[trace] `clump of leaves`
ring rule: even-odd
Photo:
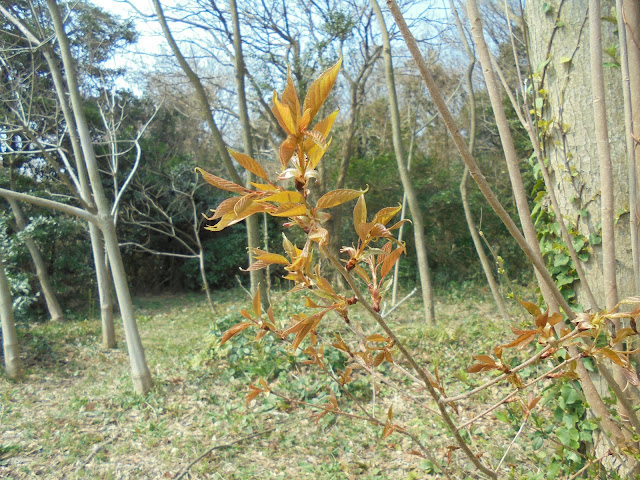
[[[222,344],[249,327],[258,328],[257,340],[270,332],[283,339],[293,335],[290,347],[294,352],[307,337],[311,337],[313,346],[317,344],[317,333],[320,323],[329,312],[335,312],[348,323],[349,319],[348,310],[358,299],[337,293],[323,274],[318,257],[325,254],[330,235],[324,224],[331,216],[327,210],[353,200],[358,199],[354,209],[354,227],[358,237],[358,245],[342,248],[350,257],[345,261],[347,270],[353,270],[365,283],[370,294],[373,308],[379,312],[381,298],[388,285],[383,281],[395,263],[405,250],[405,246],[393,237],[392,231],[399,228],[403,221],[387,226],[400,210],[400,206],[383,208],[368,221],[364,195],[367,190],[339,189],[323,194],[314,204],[310,199],[309,183],[318,176],[317,167],[331,144],[330,131],[337,115],[337,110],[314,124],[315,119],[335,83],[341,64],[341,59],[312,83],[302,104],[299,100],[289,71],[285,89],[280,98],[274,90],[272,112],[287,135],[279,150],[282,170],[276,179],[271,179],[259,162],[245,154],[229,149],[230,154],[245,169],[260,179],[260,183],[252,182],[253,190],[197,169],[212,186],[237,194],[225,200],[214,210],[208,220],[218,222],[205,228],[217,232],[258,213],[287,218],[285,227],[299,227],[307,237],[302,247],[295,245],[283,233],[283,254],[268,252],[257,248],[251,251],[255,260],[247,271],[265,268],[270,265],[281,265],[287,273],[284,278],[294,283],[292,290],[309,292],[304,301],[309,312],[291,315],[291,325],[278,326],[272,307],[263,313],[258,292],[254,298],[252,312],[242,310],[244,320],[228,329],[222,337]],[[363,355],[371,358],[371,364],[379,365],[382,358],[392,359],[389,346],[385,355],[380,355],[384,350],[366,343]],[[281,185],[288,180],[293,180],[293,190]],[[375,243],[381,239],[387,242],[379,248]]]

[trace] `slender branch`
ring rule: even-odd
[[[425,371],[419,366],[415,360],[378,312],[367,302],[351,274],[344,268],[339,260],[323,245],[320,247],[322,252],[331,263],[340,273],[347,282],[359,301],[365,308],[370,315],[393,341],[407,361],[416,372],[431,396],[437,403],[441,415],[447,427],[464,453],[479,470],[486,475],[492,478],[497,478],[496,473],[484,465],[475,455],[462,437],[445,406],[439,401],[440,395],[433,386]]]
[[[60,211],[83,219],[96,225],[99,225],[97,217],[85,210],[55,201],[34,196],[9,190],[0,187],[0,196],[1,196],[7,199],[13,199],[35,205]]]

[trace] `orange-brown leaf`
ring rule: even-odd
[[[396,207],[387,207],[380,210],[376,213],[373,219],[373,223],[379,223],[385,225],[392,220],[395,215],[403,208],[400,205]]]
[[[367,209],[365,200],[362,194],[358,199],[358,200],[354,208],[353,214],[354,228],[356,232],[358,232],[362,224],[366,223],[367,217]]]
[[[511,348],[516,347],[520,350],[524,348],[535,339],[535,335],[539,332],[536,330],[532,330],[528,331],[522,331],[525,333],[520,334],[516,339],[511,342],[507,344],[501,345],[501,347],[506,348]]]
[[[200,168],[196,166],[196,170],[202,175],[204,180],[215,187],[222,190],[230,191],[235,193],[244,194],[250,192],[250,191],[243,187],[232,182],[219,177],[215,175],[211,174]]]
[[[342,57],[334,65],[327,70],[317,79],[313,82],[308,91],[303,104],[303,110],[310,109],[310,118],[313,119],[324,103],[334,85],[336,79],[342,62]]]
[[[387,339],[383,336],[379,334],[373,334],[366,337],[366,340],[372,342],[387,342]]]
[[[521,300],[518,300],[521,304],[532,316],[536,317],[542,314],[540,308],[536,305],[532,303]]]
[[[282,104],[278,99],[277,93],[274,90],[273,95],[273,104],[272,111],[276,117],[280,125],[287,134],[290,135],[296,136],[297,133],[296,122],[292,113],[288,105]]]
[[[382,264],[381,269],[380,276],[380,280],[384,279],[385,277],[393,267],[400,257],[404,251],[404,249],[398,246],[393,252],[386,256]]]
[[[262,166],[254,159],[248,155],[240,152],[235,151],[228,147],[228,150],[232,157],[244,168],[258,177],[268,181],[268,177]]]
[[[214,220],[220,218],[225,215],[229,213],[234,211],[234,207],[237,202],[241,200],[242,197],[237,196],[231,197],[226,199],[221,202],[215,210],[213,216],[206,220]]]
[[[288,107],[291,112],[293,117],[296,122],[300,114],[300,104],[293,82],[290,69],[288,69],[287,76],[287,81],[285,89],[282,96],[282,103]]]
[[[328,138],[332,126],[340,110],[336,110],[315,125],[312,130],[319,132],[324,138]],[[311,139],[306,139],[304,142],[304,150],[311,156],[314,150],[318,148],[317,144]]]
[[[356,198],[365,193],[368,189],[364,190],[340,189],[331,191],[325,194],[319,198],[317,204],[317,208],[329,208],[337,206],[347,202]]]
[[[289,135],[282,143],[280,146],[280,158],[283,170],[285,169],[289,161],[295,152],[297,146],[295,137]]]
[[[277,264],[288,265],[289,261],[283,256],[278,254],[272,253],[265,253],[255,256],[256,260],[262,261],[268,264]]]
[[[236,335],[253,324],[252,322],[240,322],[229,329],[224,333],[219,344],[222,345],[234,336]]]
[[[305,199],[303,195],[296,191],[282,191],[257,200],[257,201],[264,202],[287,203],[304,203]]]
[[[245,405],[248,406],[251,402],[253,400],[259,395],[262,393],[266,392],[267,390],[262,389],[254,386],[255,385],[249,385],[250,391],[247,395],[245,402]]]
[[[261,307],[260,289],[258,288],[257,288],[254,296],[252,304],[253,310],[257,318],[260,318],[262,312]]]
[[[280,217],[290,217],[304,215],[307,213],[305,205],[298,204],[292,203],[286,203],[280,205],[276,210],[269,212],[270,215]]]

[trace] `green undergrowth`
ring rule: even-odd
[[[429,461],[407,452],[416,448],[397,433],[382,440],[382,427],[330,414],[316,419],[317,409],[297,403],[326,404],[334,394],[342,410],[357,413],[357,404],[319,370],[304,363],[307,357],[299,351],[291,352],[281,340],[268,336],[257,342],[250,328],[220,347],[219,338],[226,329],[242,320],[240,309],[250,307],[250,299],[240,290],[214,292],[215,314],[200,295],[147,297],[136,299],[136,315],[155,386],[145,395],[134,394],[129,376],[129,364],[120,326],[117,330],[119,343],[116,349],[101,349],[99,318],[77,318],[60,324],[46,323],[18,328],[26,375],[20,383],[0,378],[0,478],[173,478],[209,448],[218,447],[190,468],[186,478],[219,478],[400,479],[441,478]],[[438,295],[437,325],[428,326],[422,321],[420,303],[415,296],[388,316],[389,323],[419,362],[440,375],[449,395],[461,393],[487,379],[489,374],[473,375],[466,372],[475,355],[490,353],[498,340],[529,321],[520,308],[513,305],[513,316],[505,321],[496,314],[487,291],[477,288],[468,291],[454,290]],[[428,397],[405,378],[399,386],[417,401],[411,402],[398,391],[356,371],[355,381],[348,384],[349,392],[367,411],[384,420],[391,404],[397,420],[418,434],[439,459],[445,459],[451,442]],[[536,417],[506,458],[505,465],[513,465],[514,478],[553,478],[530,476],[541,470],[522,471],[521,457],[528,456],[548,465],[564,451],[554,443],[554,425],[567,427],[561,432],[569,448],[589,440],[589,427],[578,429],[581,412],[577,397],[560,384],[565,401],[560,410]],[[515,403],[471,427],[475,448],[496,465],[518,428],[522,415]],[[500,386],[482,392],[475,403],[461,402],[458,422],[475,414],[510,387]],[[277,321],[284,323],[289,314],[300,312],[299,300],[275,292],[272,298]],[[327,317],[318,332],[320,341],[331,343],[337,331],[348,337],[343,319]],[[343,371],[350,359],[330,345],[325,350],[326,364],[335,372]],[[258,385],[261,379],[289,399],[263,394],[246,404],[249,385]],[[352,314],[368,333],[381,333],[359,307]],[[454,450],[450,466],[465,464],[464,456]],[[391,365],[384,363],[376,369],[384,376],[393,376]],[[536,450],[547,455],[546,460],[534,456],[532,441]],[[517,362],[520,358],[516,352],[509,361]]]

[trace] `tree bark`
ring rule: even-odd
[[[382,54],[385,65],[385,74],[388,90],[392,129],[392,136],[395,154],[402,185],[407,195],[407,199],[413,222],[414,236],[420,279],[425,320],[429,323],[435,323],[435,310],[430,271],[428,261],[422,214],[416,194],[406,166],[402,142],[400,118],[396,92],[390,42],[388,33],[382,12],[376,0],[370,0],[381,28],[383,43],[383,50]]]
[[[8,281],[5,273],[4,264],[0,256],[0,317],[2,329],[3,343],[3,351],[6,375],[10,378],[17,379],[22,378],[23,372],[22,364],[19,354],[19,348],[12,307],[12,301]]]
[[[85,116],[77,82],[74,63],[58,7],[55,0],[47,0],[47,5],[51,15],[55,32],[60,46],[61,57],[65,70],[69,96],[88,175],[98,212],[98,223],[103,234],[124,327],[132,372],[132,379],[135,390],[140,394],[146,393],[151,387],[152,383],[151,376],[147,365],[134,314],[132,301],[120,252],[112,215],[105,195],[103,190],[94,150]]]
[[[604,261],[602,243],[598,241],[601,234],[600,227],[602,194],[599,182],[595,181],[601,176],[594,126],[596,122],[593,109],[584,107],[592,103],[589,36],[585,30],[587,15],[587,1],[583,0],[562,11],[563,28],[557,28],[554,15],[544,15],[539,6],[527,8],[527,24],[530,38],[531,62],[534,67],[550,60],[544,69],[544,85],[539,85],[542,69],[534,77],[536,91],[542,88],[549,93],[542,111],[542,121],[554,120],[544,132],[543,146],[545,158],[549,161],[552,186],[557,196],[560,212],[572,231],[597,241],[590,243],[591,255],[583,264],[584,273],[599,305],[605,305],[604,272]],[[626,216],[630,210],[628,171],[625,148],[624,108],[620,72],[618,68],[605,68],[603,80],[607,100],[606,117],[611,160],[614,203],[611,216],[615,223],[615,267],[620,298],[634,295],[633,254],[630,239],[630,222]],[[602,32],[602,44],[609,45],[615,42],[614,25],[605,21]],[[586,306],[590,301],[584,288],[579,283],[575,286],[578,304]]]
[[[50,317],[52,321],[60,321],[64,320],[64,316],[56,295],[55,291],[50,281],[45,262],[39,249],[34,239],[30,237],[26,237],[25,243],[28,249],[36,270],[36,274],[42,290]],[[21,208],[17,201],[11,199],[8,200],[18,228],[21,231],[25,229],[27,225]]]

